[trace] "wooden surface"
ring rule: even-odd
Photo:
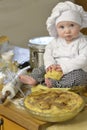
[[[10,120],[23,127],[24,128],[26,129],[24,130],[87,130],[87,106],[85,107],[84,111],[83,111],[79,114],[77,115],[79,116],[75,116],[77,117],[69,121],[61,123],[49,123],[40,121],[36,119],[35,119],[29,115],[29,114],[23,107],[21,108],[17,105],[12,104],[14,103],[13,99],[12,101],[8,101],[8,100],[2,105],[1,103],[0,108],[0,115],[5,117]],[[87,103],[87,97],[84,98],[84,100],[86,101],[86,105]]]
[[[26,130],[26,129],[22,127],[19,125],[18,125],[12,121],[8,119],[3,116],[0,116],[0,121],[3,121],[3,123],[4,124],[0,125],[0,130]]]
[[[75,0],[75,3],[79,5],[83,6],[84,10],[87,11],[87,0]],[[87,28],[82,29],[81,32],[86,35],[87,35]]]
[[[82,7],[86,10],[84,11],[87,11],[87,0],[75,0],[75,3],[79,5],[84,6]]]
[[[28,130],[45,130],[45,126],[46,127],[50,125],[50,123],[40,121],[36,119],[35,119],[29,115],[29,113],[24,109],[17,108],[14,104],[9,101],[6,102],[2,105],[1,103],[0,108],[0,115],[1,115],[18,124]]]

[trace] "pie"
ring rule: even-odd
[[[45,121],[55,122],[56,121],[64,121],[72,118],[78,114],[83,108],[84,106],[84,102],[82,98],[77,94],[73,92],[65,90],[59,89],[45,89],[43,90],[38,90],[40,91],[33,92],[25,98],[24,103],[25,108],[27,108],[27,109],[32,115],[38,119]]]

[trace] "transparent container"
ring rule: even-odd
[[[9,43],[9,38],[6,36],[0,36],[0,54],[1,54],[6,51],[7,51],[9,46],[8,47]]]
[[[27,96],[25,97],[24,102],[24,106],[25,108],[31,116],[35,118],[43,121],[52,122],[62,122],[72,119],[82,111],[83,107],[84,109],[85,103],[82,97],[79,95],[73,92],[65,90],[61,88],[59,90],[59,88],[57,89],[50,89],[38,90],[37,92],[33,92]],[[44,106],[41,110],[40,108],[41,104],[45,106],[49,101],[49,104],[51,100],[52,105],[49,107],[54,109],[50,109],[48,108],[44,109]],[[56,94],[55,99],[56,100],[53,100],[54,96],[53,94]],[[42,103],[41,100],[38,100],[41,98],[42,99]],[[48,95],[46,94],[48,91]],[[67,94],[67,96],[63,96],[65,95]],[[30,104],[34,104],[34,108],[33,105]],[[51,93],[52,95],[50,98]],[[61,98],[61,103],[60,101]],[[42,98],[41,96],[42,94]],[[53,93],[54,92],[56,93]]]

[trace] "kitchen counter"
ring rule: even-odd
[[[46,130],[44,129],[52,123],[43,122],[36,119],[35,119],[29,115],[29,114],[25,109],[21,109],[19,108],[11,102],[7,100],[3,105],[1,103],[0,108],[0,115],[3,116],[8,119],[14,122],[20,126],[24,128],[26,129],[24,130]]]
[[[87,106],[85,106],[84,110],[79,113],[75,118],[66,122],[58,123],[50,123],[41,121],[36,119],[29,115],[28,111],[22,106],[18,105],[17,102],[14,102],[19,100],[19,97],[18,99],[19,95],[21,94],[17,95],[18,97],[16,97],[16,98],[12,100],[8,100],[7,98],[7,101],[5,103],[0,105],[0,115],[3,116],[8,119],[15,123],[24,128],[24,130],[87,130]],[[87,103],[87,97],[84,97],[84,99]]]

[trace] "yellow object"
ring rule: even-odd
[[[72,90],[69,88],[49,88],[46,86],[39,84],[39,85],[32,87],[31,88],[31,92],[33,92],[41,90],[48,90],[46,89],[51,90],[49,89],[58,90]]]
[[[61,76],[62,78],[63,73],[60,71],[58,72],[54,70],[50,72],[49,70],[45,75],[45,78],[49,78],[57,80],[60,80]]]
[[[0,127],[1,129],[0,130],[22,130],[26,130],[26,129],[12,121],[8,119],[3,116],[0,116],[0,120],[2,123],[2,125]],[[3,128],[4,128],[5,129],[3,129]]]
[[[4,44],[2,43],[7,42],[9,41],[9,38],[6,36],[1,36],[0,39],[0,44]]]
[[[68,91],[60,89],[61,90],[57,89],[58,90],[54,89],[46,89],[44,90],[40,90],[36,92],[33,92],[27,96],[26,97],[24,101],[24,105],[25,107],[32,116],[38,119],[43,121],[54,122],[60,122],[68,120],[74,118],[83,108],[85,104],[83,99],[77,94],[73,92]]]
[[[87,93],[86,86],[74,86],[71,88],[66,87],[68,88],[48,88],[48,87],[44,85],[39,84],[36,86],[31,87],[31,92],[33,92],[41,90],[48,90],[46,89],[51,90],[49,89],[56,90],[64,90],[71,91],[75,93],[80,93],[82,95],[87,96]]]

